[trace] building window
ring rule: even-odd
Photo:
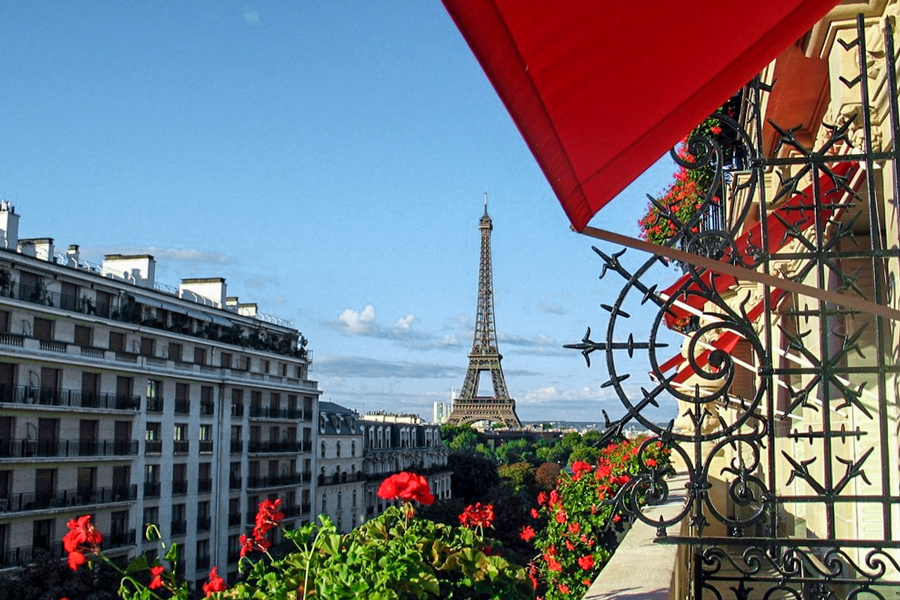
[[[339,458],[341,457],[341,443],[342,442],[338,441],[336,443],[336,457]]]
[[[155,339],[146,337],[141,337],[140,344],[140,353],[142,356],[151,357],[155,356]]]
[[[110,332],[109,337],[109,349],[118,352],[125,352],[125,334],[118,332]]]
[[[172,360],[180,362],[182,360],[182,356],[183,348],[181,344],[175,343],[169,343],[168,348],[168,358]]]
[[[194,363],[201,365],[206,365],[207,353],[205,348],[196,347],[194,350]]]
[[[326,442],[322,440],[321,445],[321,458],[325,458],[326,456]]]
[[[353,441],[351,443],[351,457],[355,457],[356,455],[356,443],[357,442]]]
[[[149,525],[159,525],[159,508],[155,506],[153,507],[145,507],[143,511],[143,523],[145,528]]]
[[[75,325],[75,334],[74,341],[76,345],[83,347],[91,347],[93,340],[93,329],[90,327],[79,325]]]

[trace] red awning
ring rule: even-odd
[[[577,231],[582,231],[594,214],[823,16],[839,0],[692,0],[688,2],[645,0],[639,4],[590,0],[443,0],[446,7],[505,104]]]

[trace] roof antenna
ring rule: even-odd
[[[486,217],[487,215],[487,193],[484,193],[484,213]]]

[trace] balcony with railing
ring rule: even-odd
[[[191,403],[189,399],[179,399],[175,398],[175,414],[186,415],[190,414],[190,409]]]
[[[209,531],[211,527],[211,517],[207,516],[202,517],[198,517],[197,524],[197,531]]]
[[[175,440],[173,450],[175,454],[185,454],[189,453],[190,449],[190,440]]]
[[[161,483],[158,481],[148,481],[144,483],[144,498],[152,498],[159,497],[161,492]]]
[[[165,403],[164,398],[158,397],[156,398],[147,398],[147,412],[157,413],[161,413],[164,411],[164,407]]]
[[[123,548],[135,545],[137,537],[135,529],[128,529],[126,530],[114,530],[107,536],[103,537],[103,546],[104,550],[110,550]]]
[[[234,454],[241,454],[243,451],[243,440],[234,439],[230,441],[230,452]]]
[[[326,486],[343,484],[364,481],[366,481],[366,477],[365,473],[359,471],[355,473],[343,473],[331,475],[318,475],[318,486]]]
[[[302,448],[301,442],[287,440],[283,441],[271,440],[267,441],[257,440],[250,440],[248,451],[251,453],[299,453]]]
[[[209,454],[213,452],[214,444],[213,440],[199,440],[199,452],[202,454]]]
[[[139,445],[138,441],[56,440],[12,439],[14,440],[0,440],[0,459],[7,458],[40,458],[44,457],[65,458],[94,457],[112,457],[134,456],[138,454]]]
[[[250,405],[249,417],[255,419],[269,419],[290,420],[294,421],[302,419],[303,414],[300,409],[287,407],[283,408],[275,407]]]
[[[198,493],[207,493],[211,491],[212,487],[212,478],[204,478],[198,480]]]
[[[262,488],[288,486],[298,485],[303,482],[301,473],[291,473],[293,474],[274,475],[250,477],[248,483],[248,488]]]
[[[208,402],[200,402],[200,416],[210,416],[214,414],[214,403]]]
[[[154,455],[162,453],[162,440],[155,439],[157,440],[145,440],[145,455]]]
[[[187,529],[187,521],[183,519],[181,520],[172,520],[170,530],[172,535],[182,535],[186,533]]]
[[[64,557],[64,549],[61,542],[51,544],[47,547],[23,547],[2,551],[0,551],[0,569],[25,566],[34,563],[41,555],[45,554],[51,558],[60,559]]]
[[[5,498],[0,498],[0,514],[5,513],[84,506],[133,501],[137,499],[137,485],[131,485],[123,487],[92,488],[87,490],[70,490],[50,492],[35,492],[12,494]]]
[[[33,386],[13,386],[6,384],[0,384],[0,403],[9,403],[21,405],[31,405],[108,410],[130,411],[135,412],[140,410],[140,396],[108,393],[89,392],[78,390],[55,388],[44,388]]]
[[[233,328],[222,327],[205,323],[201,326],[192,326],[189,320],[181,318],[182,307],[172,304],[171,310],[174,316],[171,320],[155,318],[142,318],[144,313],[142,303],[132,298],[118,299],[107,305],[98,305],[94,299],[85,295],[79,296],[48,290],[43,282],[30,286],[16,281],[10,281],[0,292],[4,296],[17,300],[83,314],[91,315],[126,323],[189,335],[201,339],[208,339],[241,347],[249,346],[256,350],[311,361],[312,353],[297,343],[299,339],[279,335],[264,339],[252,333],[248,338],[236,324]],[[259,313],[255,318],[282,327],[293,327],[293,323]],[[233,369],[250,368],[248,363],[245,367],[237,359]]]
[[[243,486],[243,478],[239,475],[231,474],[229,477],[229,490],[240,490]]]
[[[176,494],[180,495],[182,494],[186,494],[188,490],[188,479],[179,479],[177,480],[173,480],[172,485],[172,494]]]

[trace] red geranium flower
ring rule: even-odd
[[[594,557],[591,555],[587,555],[580,557],[577,561],[580,567],[584,570],[591,570],[594,566]]]
[[[94,553],[99,552],[99,546],[102,540],[102,535],[93,525],[90,521],[90,515],[84,515],[74,520],[70,520],[67,525],[70,531],[63,538],[64,548],[68,554],[68,565],[73,571],[86,562],[85,553]]]
[[[378,496],[384,499],[389,500],[401,499],[408,501],[415,501],[421,504],[429,505],[433,503],[436,498],[431,494],[427,480],[423,476],[404,471],[393,475],[384,480],[378,490]]]
[[[583,461],[575,461],[572,466],[573,474],[573,479],[577,481],[581,476],[582,474],[590,472],[593,468],[589,464]]]
[[[280,498],[273,501],[266,499],[258,505],[258,510],[255,521],[254,536],[257,540],[265,539],[267,534],[272,528],[277,527],[284,518],[284,514],[279,509],[282,502]]]
[[[161,576],[164,571],[165,570],[163,566],[155,566],[150,568],[151,578],[149,585],[149,589],[156,589],[162,587],[164,583]]]
[[[526,525],[521,530],[519,536],[523,541],[528,542],[535,538],[536,533],[534,529],[530,526]]]
[[[224,580],[218,575],[216,566],[213,566],[209,573],[209,581],[203,585],[203,590],[207,598],[214,593],[224,591],[228,588]]]
[[[458,517],[462,526],[469,527],[490,527],[494,516],[492,504],[483,505],[479,502],[474,505],[470,505],[465,508],[462,514]]]

